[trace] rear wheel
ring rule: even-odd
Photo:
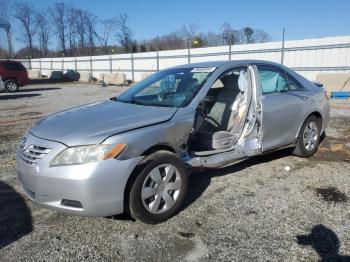
[[[294,155],[306,158],[311,156],[312,155],[317,151],[320,139],[321,123],[320,119],[315,116],[312,115],[305,121],[300,131],[299,136],[298,134],[297,144],[293,152]]]
[[[160,223],[175,215],[179,210],[184,200],[187,189],[188,178],[185,167],[182,161],[172,153],[165,151],[158,151],[145,158],[145,160],[141,163],[137,172],[139,172],[131,187],[129,195],[129,210],[131,216],[145,223],[152,224]]]
[[[17,92],[19,88],[19,86],[16,80],[10,79],[8,80],[6,80],[4,84],[5,88],[6,91],[10,93],[15,92]]]

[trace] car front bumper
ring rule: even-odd
[[[63,144],[38,138],[28,133],[26,134],[27,144],[23,149],[18,148],[16,156],[16,168],[19,180],[27,196],[36,204],[43,207],[73,214],[88,216],[107,216],[124,213],[124,193],[126,184],[130,175],[142,157],[125,160],[110,159],[92,163],[76,165],[59,166],[51,167],[49,162],[60,152],[66,148]],[[23,160],[22,151],[30,145],[38,145],[50,149],[50,152],[38,161],[34,163],[29,164]]]

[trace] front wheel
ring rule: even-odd
[[[6,92],[13,93],[13,92],[17,92],[19,88],[19,86],[18,84],[15,80],[11,79],[10,79],[5,81],[4,85]]]
[[[176,214],[179,210],[185,198],[188,184],[188,176],[184,164],[180,159],[170,152],[166,151],[158,151],[146,157],[139,166],[137,170],[139,173],[131,186],[129,194],[129,210],[131,216],[147,224],[155,224],[163,222]]]
[[[297,144],[294,150],[293,149],[293,154],[297,156],[306,158],[311,156],[317,151],[320,140],[321,123],[320,119],[313,115],[308,118],[307,118],[302,127],[298,136],[297,143]]]

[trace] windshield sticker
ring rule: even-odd
[[[216,68],[217,67],[200,67],[196,68],[193,68],[191,71],[191,73],[209,73],[213,72]]]

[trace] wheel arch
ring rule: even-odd
[[[143,156],[147,156],[157,151],[164,150],[164,151],[168,151],[172,153],[176,153],[176,150],[168,144],[159,144],[152,146],[146,150],[141,154]]]
[[[19,84],[19,82],[17,78],[13,77],[4,77],[6,78],[2,78],[2,80],[4,83],[9,80],[13,80],[16,81],[17,84]]]
[[[322,114],[318,111],[316,110],[310,113],[305,117],[303,122],[299,125],[298,131],[296,135],[296,139],[297,138],[299,134],[301,129],[305,122],[309,117],[314,116],[319,119],[321,126],[320,131],[322,131],[323,127],[323,119]]]
[[[124,212],[125,212],[129,215],[130,215],[129,204],[129,192],[132,185],[134,181],[145,164],[143,158],[136,166],[131,173],[126,183],[124,190],[124,196],[123,200]],[[167,151],[171,153],[175,153],[176,152],[174,148],[167,144],[158,144],[153,146],[152,146],[143,152],[141,155],[145,157],[150,155],[158,151]]]

